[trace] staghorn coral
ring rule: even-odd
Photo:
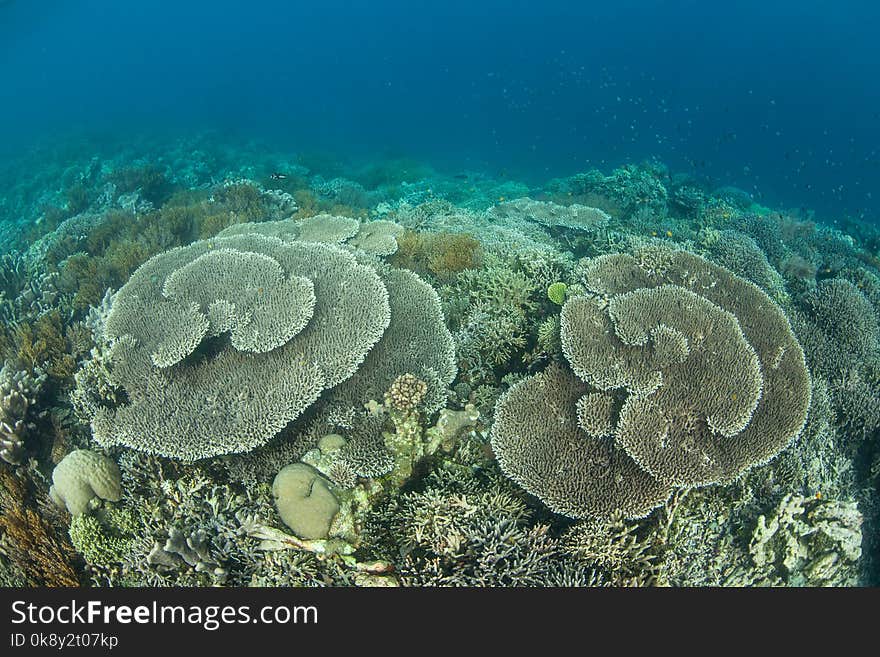
[[[98,583],[141,586],[247,585],[253,570],[262,557],[256,540],[247,535],[248,528],[254,518],[268,518],[275,515],[270,488],[264,481],[247,487],[227,482],[215,471],[129,450],[120,457],[124,497],[113,511],[120,514],[119,518],[133,518],[134,525],[110,527],[102,511],[96,514],[112,535],[126,540],[129,548],[118,562],[104,563],[93,575]]]
[[[503,481],[485,480],[449,469],[441,469],[429,475],[425,490],[405,493],[391,499],[368,518],[367,540],[380,555],[403,554],[395,563],[401,582],[408,586],[525,586],[546,585],[559,555],[558,547],[547,525],[530,523],[530,513],[526,506]]]
[[[536,347],[532,357],[535,361],[550,358],[561,354],[562,349],[560,339],[560,323],[558,315],[552,315],[542,320],[538,326],[536,332]]]
[[[454,284],[442,288],[450,324],[455,332],[458,361],[467,383],[476,387],[482,384],[497,384],[496,372],[503,369],[515,369],[526,357],[525,353],[538,329],[541,305],[546,302],[546,286],[559,278],[558,263],[539,252],[534,252],[534,259],[504,258],[495,254],[487,254],[485,268],[461,272]]]
[[[657,527],[653,534],[661,559],[656,562],[657,584],[663,586],[726,586],[752,584],[743,580],[743,573],[748,567],[749,557],[747,547],[741,545],[742,526],[754,521],[750,516],[746,518],[745,506],[736,492],[718,486],[677,491],[658,512]]]
[[[560,540],[564,552],[573,556],[583,565],[601,574],[602,579],[612,586],[646,586],[654,583],[658,568],[658,555],[651,543],[651,536],[639,536],[639,526],[616,517],[608,520],[593,520],[581,521],[564,531]]]
[[[835,412],[834,404],[840,405],[840,400],[832,398],[832,387],[820,378],[813,378],[811,404],[807,422],[802,433],[787,450],[767,466],[771,469],[773,479],[780,487],[781,491],[797,492],[806,495],[818,493],[831,499],[854,495],[856,489],[855,472],[851,458],[852,447],[841,433],[839,426],[844,418],[839,410]],[[874,418],[880,418],[876,411],[880,406],[876,401],[866,405],[867,400],[862,399],[867,415],[871,415],[871,408],[875,409]]]
[[[633,255],[621,254],[594,258],[585,269],[585,287],[606,297],[578,296],[567,301],[562,313],[562,346],[577,378],[560,366],[515,385],[498,404],[491,439],[503,471],[558,512],[576,517],[603,516],[618,512],[630,517],[642,516],[665,500],[673,487],[733,481],[742,471],[772,458],[803,429],[810,400],[810,382],[801,350],[782,311],[758,287],[692,254],[651,246]],[[579,398],[591,391],[587,383],[601,390],[625,393],[611,442],[590,437],[577,423]]]

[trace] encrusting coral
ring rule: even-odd
[[[833,586],[853,586],[857,580],[856,564],[862,553],[862,515],[854,502],[810,499],[793,493],[784,497],[772,514],[759,516],[749,548],[753,560],[760,576],[772,583],[786,583],[790,585]]]

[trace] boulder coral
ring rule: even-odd
[[[803,428],[810,402],[810,379],[802,351],[782,310],[759,287],[692,253],[650,246],[633,254],[602,255],[586,263],[583,284],[591,294],[568,299],[561,314],[561,343],[572,372],[560,364],[513,387],[498,403],[491,441],[504,472],[556,511],[573,517],[606,516],[618,512],[630,517],[642,516],[664,501],[673,488],[732,482],[740,473],[777,455]]]
[[[67,509],[74,517],[86,512],[92,499],[96,497],[104,500],[119,501],[122,497],[121,474],[116,462],[104,455],[94,451],[80,449],[69,453],[58,464],[52,472],[52,486],[49,492],[51,497],[56,504]]]
[[[313,467],[304,463],[295,463],[284,467],[273,480],[272,491],[281,520],[299,537],[308,540],[326,538],[330,530],[331,523],[339,510],[339,503],[328,484]]]

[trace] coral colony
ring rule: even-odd
[[[775,585],[806,586],[876,584],[880,459],[880,230],[869,227],[851,236],[798,213],[761,206],[740,189],[710,189],[655,162],[584,173],[532,186],[475,173],[445,172],[394,161],[332,169],[304,158],[255,150],[210,155],[212,145],[178,143],[153,152],[68,163],[60,190],[50,171],[11,187],[2,210],[0,272],[0,582],[4,585],[474,586]]]

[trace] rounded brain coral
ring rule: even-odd
[[[86,512],[92,499],[96,497],[111,501],[118,501],[122,498],[121,474],[117,464],[107,456],[91,450],[79,449],[68,453],[55,467],[52,474],[52,485],[49,492],[51,498],[58,505],[64,507],[74,516],[78,516]]]
[[[561,315],[561,337],[564,353],[583,389],[569,416],[559,416],[558,424],[583,422],[589,397],[597,390],[619,396],[623,402],[605,448],[626,455],[639,470],[662,488],[730,482],[750,466],[770,460],[803,429],[810,401],[810,380],[802,351],[782,310],[759,287],[691,253],[651,247],[635,253],[602,256],[585,263],[583,284],[595,295],[574,297],[566,302]],[[499,402],[492,443],[505,472],[556,510],[561,509],[559,476],[571,479],[566,490],[594,486],[595,471],[583,468],[583,458],[573,460],[572,450],[593,454],[596,440],[575,442],[570,429],[544,433],[545,445],[537,462],[534,452],[535,428],[510,409],[524,392],[512,392]],[[606,496],[604,509],[591,504],[568,503],[566,513],[575,517],[633,512],[632,506],[623,506],[615,496]],[[550,413],[559,406],[559,394],[544,380],[520,384],[534,395],[536,405],[543,397]],[[631,469],[619,473],[633,485],[644,486]],[[665,498],[654,497],[655,506]]]

